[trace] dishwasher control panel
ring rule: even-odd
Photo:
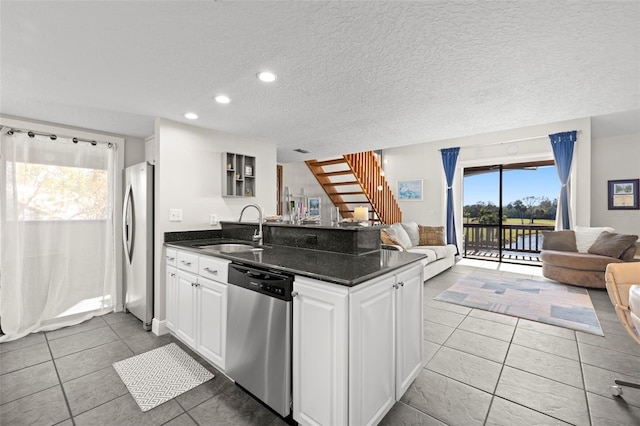
[[[232,263],[229,264],[228,279],[228,283],[261,293],[272,297],[287,301],[292,301],[291,295],[293,283],[293,276],[272,271]]]

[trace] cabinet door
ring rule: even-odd
[[[176,333],[180,339],[193,348],[196,349],[196,294],[197,276],[189,273],[182,270],[178,270],[177,275],[176,298],[177,302],[176,309]]]
[[[226,331],[227,293],[227,285],[211,280],[202,277],[198,277],[198,285],[197,310],[198,315],[197,322],[197,352],[198,352],[221,369],[224,370],[225,366],[224,361],[225,353]]]
[[[347,288],[297,276],[293,286],[298,295],[293,300],[293,417],[301,425],[346,425],[348,421],[348,292]]]
[[[395,394],[395,276],[390,275],[355,288],[350,294],[349,315],[350,322],[349,347],[349,425],[368,425],[377,424],[396,401]]]
[[[423,350],[423,294],[422,265],[417,265],[396,275],[398,288],[396,292],[397,320],[396,337],[397,358],[396,365],[396,400],[400,399],[421,371],[423,366],[422,356]]]
[[[175,267],[167,266],[166,269],[166,277],[165,281],[166,287],[166,324],[168,329],[175,332],[177,305],[176,293],[177,279],[177,271]]]

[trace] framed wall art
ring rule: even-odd
[[[309,197],[308,200],[308,216],[314,218],[319,218],[321,214],[321,198],[319,197]]]
[[[423,201],[423,183],[422,179],[410,179],[408,180],[398,180],[398,193],[397,191],[399,201]]]
[[[639,198],[639,194],[638,192],[640,179],[625,179],[621,180],[608,180],[608,210],[636,210],[640,209]]]

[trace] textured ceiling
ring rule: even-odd
[[[279,1],[69,2],[0,2],[0,113],[138,137],[153,135],[155,116],[185,122],[182,113],[193,110],[201,117],[192,124],[270,142],[278,145],[278,161],[287,162],[351,152],[399,146],[577,118],[640,109],[640,1],[555,1],[485,2],[283,2]],[[262,69],[273,70],[280,78],[268,86],[254,77]],[[233,99],[227,106],[214,103],[213,97],[223,92]],[[312,152],[304,156],[292,150],[300,147]]]

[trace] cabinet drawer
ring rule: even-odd
[[[177,266],[177,251],[174,249],[167,248],[166,251],[165,257],[167,266]]]
[[[179,251],[177,253],[177,268],[187,271],[192,272],[198,274],[198,256],[190,253]]]
[[[228,269],[228,265],[230,261],[209,256],[201,256],[199,260],[199,275],[223,283],[227,284]]]

